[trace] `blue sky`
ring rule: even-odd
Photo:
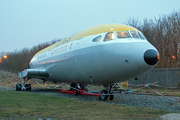
[[[49,0],[0,0],[0,52],[10,52],[16,50],[20,50],[23,48],[30,48],[35,45],[46,42],[53,40],[51,39],[64,38],[70,36],[80,31],[93,26],[106,23],[125,23],[130,18],[135,18],[140,20],[138,21],[143,21],[144,18],[152,19],[160,17],[158,15],[169,14],[175,11],[180,11],[180,0],[110,0]]]

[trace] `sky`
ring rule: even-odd
[[[137,19],[141,21],[146,18],[150,19],[159,18],[160,15],[169,14],[175,11],[180,11],[180,0],[0,0],[0,52],[12,52],[16,50],[20,50],[24,48],[31,48],[35,45],[57,39],[61,39],[72,35],[83,30],[96,25],[108,23],[118,23],[122,24],[126,23],[129,18],[133,18]]]

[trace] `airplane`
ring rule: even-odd
[[[145,73],[156,66],[158,63],[160,58],[159,53],[155,47],[150,43],[148,41],[141,31],[131,26],[126,25],[122,24],[112,23],[108,23],[95,26],[84,30],[78,33],[64,39],[40,51],[34,55],[29,64],[25,70],[19,73],[19,77],[23,78],[22,84],[16,84],[15,90],[31,90],[31,84],[25,84],[26,80],[25,79],[37,78],[41,79],[45,81],[60,82],[71,83],[71,87],[78,87],[75,85],[80,84],[82,90],[84,89],[84,85],[90,84],[93,85],[103,85],[105,89],[101,91],[101,99],[106,100],[109,96],[112,101],[113,99],[113,93],[111,89],[113,84],[116,83],[126,81],[130,79],[137,79],[138,76]]]

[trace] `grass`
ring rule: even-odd
[[[76,119],[83,119],[92,120],[96,119],[100,120],[109,119],[130,119],[149,118],[157,118],[160,116],[170,112],[152,109],[140,108],[114,104],[110,104],[98,102],[93,102],[79,101],[71,99],[47,95],[43,95],[28,93],[19,92],[11,91],[0,91],[0,119],[5,117],[6,118],[10,118],[10,117],[14,118],[25,119],[23,118],[30,119],[44,118],[49,117],[55,119],[69,119],[67,118]]]

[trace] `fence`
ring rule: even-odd
[[[159,85],[169,87],[180,87],[180,68],[155,68],[157,69],[152,69],[152,70],[138,77],[139,80],[131,80],[127,81],[129,82],[129,84],[139,85],[143,84],[152,83],[158,81],[159,81],[158,84]]]

